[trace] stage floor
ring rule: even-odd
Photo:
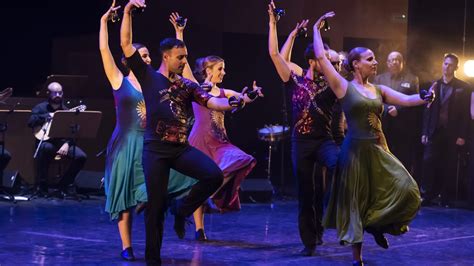
[[[0,265],[144,265],[144,226],[143,215],[138,216],[134,221],[133,232],[133,243],[135,254],[139,260],[135,262],[123,262],[120,257],[121,246],[116,223],[109,221],[108,215],[104,211],[104,198],[99,197],[94,199],[78,202],[66,200],[51,200],[39,199],[15,204],[0,202]],[[338,245],[334,230],[327,230],[324,236],[324,244],[318,247],[315,257],[303,257],[298,254],[302,247],[300,243],[297,227],[297,201],[278,201],[273,204],[243,204],[241,212],[206,216],[206,232],[211,241],[204,243],[194,241],[194,226],[189,226],[184,240],[178,239],[173,230],[173,219],[171,215],[167,217],[163,242],[162,257],[164,265],[203,265],[207,266],[236,265],[351,265],[351,248]],[[367,235],[364,244],[364,259],[371,265],[474,265],[474,211],[429,207],[421,210],[411,226],[411,231],[400,237],[387,236],[391,246],[387,251],[376,245],[371,235]]]

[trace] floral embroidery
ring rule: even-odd
[[[296,75],[292,72],[291,77],[297,86],[293,92],[292,100],[293,104],[293,110],[296,116],[296,122],[294,128],[294,130],[300,134],[304,135],[312,133],[314,128],[314,120],[311,114],[311,108],[314,108],[319,114],[324,115],[324,112],[318,106],[316,99],[318,95],[325,91],[329,88],[327,82],[323,76],[319,76],[313,81]]]
[[[213,110],[210,112],[211,122],[211,132],[214,136],[216,138],[222,142],[228,142],[228,138],[226,132],[224,121],[225,114],[222,112]]]
[[[142,101],[139,101],[136,108],[137,114],[140,120],[140,124],[139,122],[141,128],[145,128],[146,126],[146,108],[144,100],[140,100]]]
[[[382,131],[382,127],[381,122],[378,116],[373,112],[369,112],[368,115],[368,120],[371,127],[376,131]]]
[[[379,117],[376,113],[372,112],[368,112],[368,119],[369,125],[370,125],[375,136],[377,136],[379,141],[379,144],[384,150],[389,151],[388,145],[385,137],[382,130],[382,125],[381,121]]]

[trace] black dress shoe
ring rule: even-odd
[[[185,228],[187,224],[192,224],[192,222],[186,217],[179,214],[178,209],[181,202],[179,200],[173,199],[170,205],[170,212],[175,216],[174,225],[174,229],[179,239],[183,239],[185,236],[186,228]]]
[[[389,245],[388,241],[381,231],[377,229],[371,227],[367,227],[366,230],[368,233],[372,234],[376,243],[381,247],[385,249],[388,249]]]
[[[121,256],[124,260],[129,261],[133,261],[135,260],[135,256],[134,256],[132,247],[128,247],[121,252]]]
[[[204,231],[204,229],[198,229],[195,233],[195,239],[198,241],[207,241],[208,239]]]
[[[299,253],[303,256],[314,256],[315,254],[315,247],[306,247]]]
[[[179,239],[183,239],[185,237],[186,227],[188,225],[189,225],[193,224],[191,220],[187,217],[182,216],[178,214],[175,214],[175,216],[174,229]]]

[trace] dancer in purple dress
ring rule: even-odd
[[[241,183],[245,177],[249,174],[256,164],[256,160],[252,156],[247,154],[231,143],[227,135],[224,123],[224,111],[219,111],[211,110],[193,103],[193,109],[195,117],[195,121],[188,139],[190,144],[204,153],[212,159],[219,167],[223,171],[224,177],[224,183],[217,192],[212,195],[208,204],[200,207],[194,213],[194,218],[196,227],[195,240],[203,241],[207,240],[204,230],[204,213],[207,206],[215,204],[220,213],[240,210],[240,201],[238,191]],[[207,56],[196,61],[196,66],[193,74],[187,64],[182,75],[187,79],[198,81],[199,83],[208,82],[212,85],[208,93],[214,97],[223,98],[238,97],[242,94],[232,90],[219,88],[217,84],[221,83],[225,74],[225,64],[223,59],[217,56]],[[176,31],[176,38],[183,41],[183,32],[186,25],[178,25],[177,21],[180,17],[178,13],[172,13],[169,20],[173,25]],[[259,95],[264,96],[254,80],[253,89],[258,91]],[[250,98],[245,101],[250,103]],[[173,174],[180,174],[175,172]]]

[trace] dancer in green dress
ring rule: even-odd
[[[421,200],[417,184],[401,163],[388,149],[382,129],[380,119],[383,109],[383,102],[403,106],[410,106],[421,105],[433,100],[434,96],[431,88],[429,92],[418,95],[405,95],[397,92],[385,86],[376,86],[368,82],[368,79],[376,74],[377,62],[373,53],[370,49],[361,47],[354,48],[348,55],[346,67],[354,76],[352,81],[347,81],[336,71],[327,58],[324,49],[320,29],[327,23],[326,19],[335,16],[334,12],[329,12],[322,16],[314,25],[314,45],[315,55],[323,72],[336,96],[340,99],[348,124],[348,131],[342,147],[333,181],[330,201],[323,220],[324,227],[337,228],[337,235],[340,241],[352,245],[353,265],[363,265],[361,252],[364,230],[374,235],[377,244],[388,249],[388,243],[383,234],[388,233],[394,235],[402,234],[408,231],[408,225],[415,217],[420,206]]]
[[[104,181],[105,185],[106,199],[105,211],[109,213],[112,220],[118,219],[118,227],[122,242],[122,250],[121,257],[125,260],[134,260],[131,237],[132,215],[130,208],[137,206],[136,211],[143,210],[144,204],[147,200],[147,195],[142,163],[143,137],[145,129],[145,120],[146,110],[141,87],[132,71],[125,77],[116,65],[108,44],[108,29],[107,24],[109,20],[114,19],[114,13],[121,7],[115,7],[115,0],[111,7],[102,17],[100,23],[99,43],[103,66],[107,77],[113,89],[116,113],[116,125],[107,147],[107,155]],[[168,189],[169,195],[178,197],[187,192],[196,181],[183,175],[170,179]],[[151,59],[147,48],[140,44],[134,44],[145,63],[151,64]],[[122,62],[127,69],[124,59]]]

